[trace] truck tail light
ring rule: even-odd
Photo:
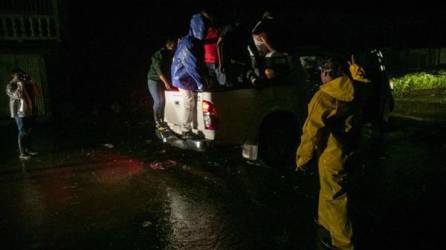
[[[203,100],[202,103],[202,109],[203,113],[204,125],[205,129],[210,130],[216,130],[217,128],[217,118],[216,116],[217,112],[213,103],[205,100]]]

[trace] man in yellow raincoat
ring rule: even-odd
[[[346,181],[347,173],[346,164],[353,154],[356,147],[357,138],[361,123],[359,118],[361,114],[361,108],[355,97],[355,84],[359,82],[368,82],[362,69],[356,64],[353,57],[350,63],[350,76],[347,74],[343,63],[334,59],[329,59],[321,66],[321,78],[322,84],[319,90],[313,97],[308,106],[308,115],[304,125],[300,145],[297,150],[296,157],[297,170],[305,170],[308,166],[311,159],[317,154],[319,171],[320,187],[318,213],[318,223],[330,232],[331,243],[328,247],[334,249],[351,250],[355,248],[352,239],[352,228],[348,212],[348,206],[349,198],[346,192]]]

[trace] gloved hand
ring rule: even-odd
[[[199,85],[196,91],[199,92],[203,92],[206,88],[208,86],[205,86],[204,84],[200,86]]]
[[[312,158],[311,156],[304,156],[296,155],[296,167],[295,171],[298,172],[300,172],[304,174],[308,173],[308,168],[309,168],[308,164]]]
[[[351,61],[348,61],[349,66],[349,70],[353,79],[353,80],[361,82],[368,83],[370,82],[370,80],[366,78],[366,75],[364,70],[361,66],[357,64],[353,55],[351,57]]]

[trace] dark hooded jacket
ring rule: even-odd
[[[181,40],[178,44],[173,59],[171,67],[171,75],[172,83],[175,87],[192,91],[203,90],[204,86],[204,82],[203,78],[200,74],[201,70],[201,64],[204,64],[203,59],[203,51],[202,40],[205,38],[207,30],[204,17],[200,14],[194,14],[191,19],[189,33],[184,37]]]

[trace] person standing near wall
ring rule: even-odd
[[[6,93],[9,97],[10,116],[15,119],[18,130],[18,140],[19,158],[22,160],[29,160],[33,156],[39,154],[31,149],[31,133],[34,121],[33,120],[36,114],[37,108],[35,101],[36,96],[40,95],[39,89],[36,83],[32,80],[30,76],[21,70],[18,69],[11,72],[11,79],[6,87]]]

